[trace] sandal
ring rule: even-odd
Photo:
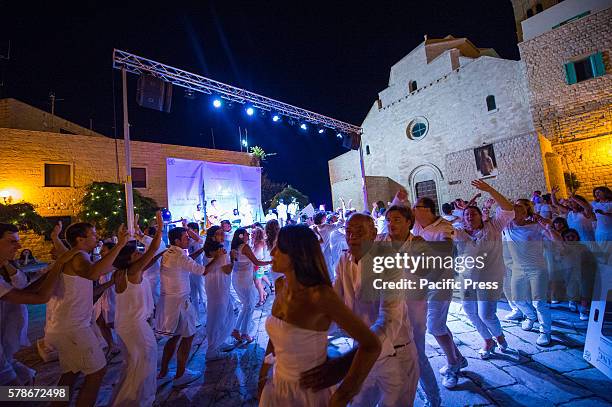
[[[242,342],[243,340],[243,344],[248,344],[252,343],[255,339],[255,338],[250,336],[246,334],[243,334],[241,337]]]
[[[231,334],[232,338],[239,342],[241,341],[241,336],[239,332],[239,331],[234,329]]]

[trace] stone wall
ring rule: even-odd
[[[529,134],[493,143],[499,175],[484,180],[509,199],[530,198],[534,190],[547,191],[545,172],[539,140],[537,134]],[[469,200],[478,192],[470,185],[470,181],[477,177],[477,172],[473,148],[451,153],[446,156],[446,162],[445,173],[449,174],[448,187],[451,199],[460,198]],[[489,197],[482,196],[481,203]]]
[[[582,185],[579,192],[590,197],[592,185],[612,185],[612,151],[609,146],[612,132],[612,66],[611,62],[612,42],[612,7],[564,25],[518,45],[521,55],[525,63],[529,87],[529,97],[536,131],[551,140],[555,152],[561,156],[565,171],[574,171]],[[587,56],[596,52],[602,52],[606,71],[605,75],[570,85],[566,83],[564,64],[577,58]]]
[[[33,254],[37,260],[45,262],[49,262],[53,259],[51,259],[50,251],[53,246],[51,240],[45,240],[44,236],[37,234],[31,231],[20,231],[19,233],[20,241],[22,248],[18,253],[19,254],[21,250],[26,249],[30,249]]]
[[[11,195],[13,202],[24,200],[37,206],[37,211],[43,216],[74,216],[79,211],[78,202],[82,198],[84,187],[94,181],[121,182],[125,179],[123,152],[123,141],[118,141],[117,146],[119,153],[119,180],[117,176],[117,164],[115,156],[115,140],[108,138],[0,128],[0,155],[3,159],[0,165],[0,190]],[[166,158],[169,157],[246,165],[259,165],[249,153],[133,141],[131,145],[132,157],[132,167],[144,167],[147,171],[147,188],[138,189],[145,196],[151,197],[161,206],[167,206]],[[44,163],[64,163],[72,165],[72,187],[44,187]]]

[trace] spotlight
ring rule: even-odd
[[[253,116],[254,112],[254,109],[252,107],[248,107],[247,109],[246,107],[246,111],[247,115],[252,116]]]
[[[318,132],[319,134],[323,134],[325,130],[323,129],[319,129]]]
[[[344,136],[340,133],[338,133],[337,132],[336,137],[342,139],[343,137]]]
[[[281,120],[280,116],[276,115],[275,114],[272,118],[273,122],[279,122]]]
[[[242,144],[244,147],[248,147],[248,144],[246,139],[244,139],[242,140]]]
[[[213,100],[213,106],[216,108],[220,108],[222,105],[222,103],[220,99],[217,98]]]
[[[307,125],[304,123],[303,122],[300,126],[301,129],[303,130],[307,130]]]

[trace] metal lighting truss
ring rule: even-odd
[[[315,125],[333,129],[339,133],[360,135],[362,131],[361,127],[344,122],[304,109],[288,104],[242,89],[229,85],[192,73],[120,50],[114,48],[113,57],[113,67],[117,69],[125,68],[126,71],[136,74],[142,74],[146,73],[187,89],[207,94],[213,94],[230,101],[242,104],[248,104],[255,108]]]

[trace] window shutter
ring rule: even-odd
[[[593,73],[593,77],[603,76],[605,73],[605,67],[603,59],[603,56],[601,52],[599,52],[589,56],[590,61]]]
[[[577,83],[577,79],[576,72],[573,62],[569,62],[564,65],[565,66],[566,80],[567,84],[573,84]]]

